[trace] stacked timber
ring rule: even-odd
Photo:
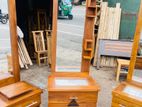
[[[94,57],[94,61],[93,65],[96,66],[97,58],[98,51],[99,45],[99,39],[109,39],[118,40],[119,38],[120,21],[121,19],[121,12],[120,3],[118,3],[117,2],[116,7],[108,7],[108,3],[106,2],[102,2],[101,5],[101,13],[100,18],[99,27],[96,40]],[[110,66],[114,67],[116,65],[115,61],[116,63],[116,59],[113,57],[108,57],[104,56],[102,57],[101,58],[101,66]]]
[[[19,60],[20,68],[24,68],[28,69],[29,64],[30,65],[34,65],[33,64],[29,55],[26,47],[24,42],[23,38],[18,37],[18,46]]]

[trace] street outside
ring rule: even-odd
[[[11,53],[11,49],[10,34],[9,27],[9,23],[5,24],[0,23],[0,72],[7,72],[8,71],[8,67],[7,56],[8,55]]]
[[[57,65],[60,66],[78,66],[80,67],[81,62],[82,42],[84,31],[85,14],[85,6],[74,6],[73,9],[72,14],[73,12],[73,20],[69,20],[68,18],[62,18],[58,19],[57,32],[58,30],[57,37]]]

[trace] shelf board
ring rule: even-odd
[[[96,8],[96,6],[88,6],[88,8]]]
[[[84,59],[89,60],[92,58],[89,56],[83,56]]]
[[[86,15],[87,17],[94,18],[97,16],[95,15]]]

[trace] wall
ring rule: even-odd
[[[134,34],[137,20],[137,17],[139,9],[140,1],[142,0],[108,0],[109,4],[109,6],[116,6],[114,5],[118,2],[121,3],[122,13],[121,21],[120,30],[120,39],[133,39]]]

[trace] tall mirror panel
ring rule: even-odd
[[[81,65],[82,47],[82,42],[84,30],[85,12],[85,7],[76,6],[72,6],[71,1],[69,0],[63,0],[61,1],[59,0],[58,5],[58,12],[57,29],[57,36],[56,53],[56,71],[59,72],[80,72],[81,70]],[[65,6],[64,5],[65,3],[67,7],[67,10],[63,10],[65,9],[61,7]],[[74,11],[77,10],[79,11]],[[66,12],[68,13],[65,13]]]
[[[3,77],[5,75],[11,75],[13,70],[12,61],[11,49],[10,30],[9,22],[8,9],[8,0],[0,0],[0,77]]]

